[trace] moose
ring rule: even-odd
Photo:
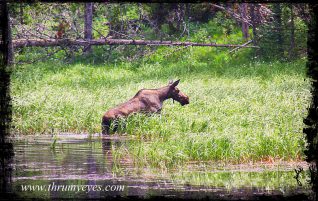
[[[137,92],[135,96],[126,102],[119,105],[109,110],[103,115],[102,120],[102,134],[109,135],[110,126],[112,122],[116,121],[117,119],[126,117],[134,113],[149,113],[147,114],[156,113],[160,113],[164,101],[171,98],[175,101],[179,102],[183,106],[189,103],[189,97],[183,93],[176,87],[179,83],[180,79],[174,82],[170,81],[168,85],[160,88],[154,89],[142,89]],[[119,125],[115,124],[113,130],[115,133]]]

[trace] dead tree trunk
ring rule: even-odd
[[[255,6],[252,2],[250,5],[250,14],[252,27],[253,35],[253,44],[256,45],[257,45],[258,40],[257,36],[258,38],[256,27],[257,26],[255,12]]]
[[[283,58],[284,53],[283,44],[282,28],[282,24],[281,13],[282,12],[280,3],[275,3],[273,7],[274,15],[274,27],[276,30],[276,34],[274,36],[276,40],[277,48],[277,56],[281,58]]]
[[[24,10],[23,5],[24,4],[20,4],[19,6],[19,10],[20,20],[21,25],[24,24],[23,16],[24,14],[23,8]]]
[[[84,31],[84,39],[88,41],[92,40],[92,28],[93,10],[93,3],[85,3],[85,12],[84,16],[85,20]],[[84,52],[89,53],[91,52],[91,47],[90,45],[86,45],[88,46],[84,47]]]
[[[290,29],[291,27],[290,43],[289,55],[289,59],[290,59],[294,58],[295,48],[295,28],[294,19],[293,6],[294,5],[290,4],[291,18],[291,24]]]
[[[244,21],[242,21],[242,31],[244,39],[248,39],[249,35],[249,27],[248,23],[247,23]],[[243,19],[247,19],[247,5],[246,3],[242,3],[240,6],[241,18]]]
[[[89,41],[81,39],[62,39],[58,40],[54,39],[23,39],[13,40],[14,47],[19,47],[36,46],[40,47],[59,46],[76,45],[80,46],[105,45],[136,45],[157,46],[196,46],[219,47],[226,47],[233,48],[231,47],[254,48],[260,48],[257,46],[247,46],[232,44],[223,44],[207,43],[185,42],[180,42],[152,40],[137,40],[119,39],[115,39],[107,38],[105,39],[93,39]]]

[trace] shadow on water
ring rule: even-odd
[[[300,175],[302,186],[298,185],[294,178],[295,174],[291,166],[272,167],[268,169],[260,167],[256,169],[217,167],[213,165],[204,166],[191,164],[178,170],[163,170],[147,167],[136,167],[131,160],[119,160],[115,155],[115,150],[127,146],[133,139],[111,137],[105,138],[99,136],[77,135],[58,135],[56,143],[52,146],[53,138],[49,136],[16,137],[13,139],[15,155],[13,163],[12,192],[23,199],[34,198],[54,199],[61,198],[106,198],[120,196],[125,197],[136,196],[144,198],[151,198],[155,196],[175,197],[191,199],[203,198],[224,199],[247,199],[265,196],[276,196],[287,199],[292,195],[298,195],[297,199],[306,200],[310,193],[310,189],[306,183],[307,175],[305,171]]]

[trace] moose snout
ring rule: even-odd
[[[189,104],[189,97],[183,97],[180,102],[182,106]]]

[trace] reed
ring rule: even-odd
[[[307,108],[310,102],[310,82],[306,77],[305,59],[290,63],[278,62],[236,62],[234,58],[232,62],[203,61],[199,59],[184,58],[191,54],[195,56],[197,49],[191,48],[177,61],[123,63],[114,65],[85,65],[81,63],[66,64],[47,62],[29,65],[17,66],[13,69],[11,90],[13,109],[13,133],[25,135],[39,133],[48,134],[52,132],[101,133],[101,117],[106,110],[119,104],[134,96],[137,91],[142,88],[156,88],[166,85],[170,79],[182,79],[178,88],[190,97],[190,104],[184,107],[169,100],[165,102],[161,113],[150,116],[142,115],[134,115],[125,120],[125,128],[119,128],[117,135],[126,135],[136,139],[125,148],[119,148],[115,150],[118,156],[132,157],[139,165],[147,165],[169,167],[195,160],[206,161],[214,160],[235,163],[264,160],[298,160],[304,158],[305,141],[302,131],[304,125],[302,121],[307,113]]]

